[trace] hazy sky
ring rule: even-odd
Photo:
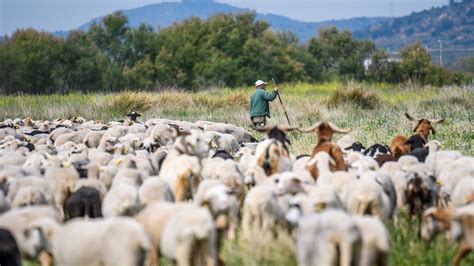
[[[51,31],[72,29],[81,25],[96,17],[110,13],[117,10],[134,8],[149,4],[163,2],[159,0],[0,0],[0,34],[10,34],[18,28],[33,27],[37,29]],[[398,16],[407,15],[414,11],[418,11],[432,7],[447,4],[448,0],[326,0],[217,0],[221,2],[236,6],[250,8],[265,13],[274,13],[305,21],[320,21],[332,19],[349,18],[361,16]]]

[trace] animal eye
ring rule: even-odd
[[[275,183],[278,183],[279,181],[279,179],[275,179]]]

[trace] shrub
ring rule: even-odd
[[[327,101],[328,107],[334,107],[338,106],[342,104],[352,104],[357,106],[363,109],[373,109],[381,103],[379,97],[375,94],[371,92],[366,91],[360,86],[355,86],[351,85],[347,88],[342,87],[337,89]]]
[[[150,93],[140,92],[134,92],[127,91],[114,95],[112,98],[106,109],[115,114],[123,115],[133,111],[144,112],[152,108],[155,103],[155,99],[153,97]]]

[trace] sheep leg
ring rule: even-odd
[[[242,219],[242,231],[243,239],[246,240],[250,240],[250,239],[251,234],[250,229],[252,221],[251,213],[250,215],[249,210],[244,210],[244,213]]]
[[[191,260],[193,255],[192,248],[192,243],[194,240],[186,240],[179,244],[178,245],[176,256],[176,261],[178,266],[191,266],[192,264]]]
[[[173,190],[176,202],[184,201],[185,200],[185,196],[187,189],[188,185],[186,179],[186,177],[178,177],[178,181],[174,184],[174,186]]]
[[[218,260],[216,258],[218,253],[212,245],[213,244],[212,241],[206,240],[200,242],[200,250],[201,254],[205,261],[206,266],[214,266],[218,265],[216,261]]]
[[[38,256],[38,260],[41,266],[48,266],[52,265],[52,257],[49,253],[45,251],[41,251]]]
[[[471,251],[471,249],[467,242],[464,240],[462,240],[459,245],[456,255],[453,260],[453,265],[455,266],[459,266],[461,261],[466,255],[467,253]]]
[[[149,262],[150,266],[159,266],[159,255],[157,250],[156,247],[152,246],[149,252]]]

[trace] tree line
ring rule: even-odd
[[[355,39],[349,31],[340,31],[333,27],[325,28],[305,44],[301,44],[295,34],[287,32],[272,32],[267,22],[255,20],[255,13],[219,14],[205,20],[193,18],[156,31],[149,25],[143,24],[136,28],[129,27],[127,18],[118,11],[93,24],[88,31],[71,31],[67,38],[54,37],[51,33],[37,31],[32,29],[18,30],[0,43],[0,92],[7,94],[20,92],[29,93],[42,93],[80,91],[115,91],[125,89],[153,89],[171,87],[194,90],[214,86],[225,86],[234,87],[251,85],[255,80],[275,77],[280,82],[316,82],[345,79],[364,81],[399,83],[408,81],[423,84],[440,85],[465,82],[469,77],[459,72],[450,72],[443,68],[432,65],[429,53],[419,43],[403,48],[400,60],[392,60],[385,51],[377,49],[372,41]]]

